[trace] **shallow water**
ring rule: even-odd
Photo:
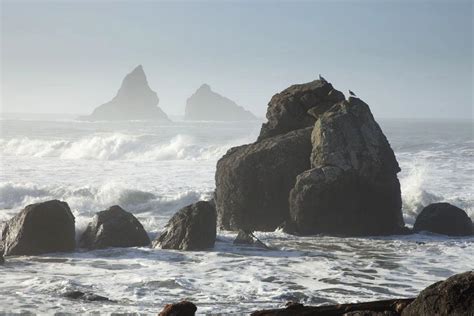
[[[0,310],[49,313],[60,312],[126,312],[157,313],[164,304],[187,298],[197,303],[200,312],[246,312],[261,308],[280,306],[290,299],[310,304],[360,301],[364,300],[414,296],[427,285],[456,273],[472,269],[474,258],[474,238],[451,238],[433,235],[396,236],[384,238],[295,237],[279,232],[256,234],[274,250],[232,245],[233,233],[219,232],[216,247],[209,252],[181,252],[147,248],[113,249],[29,257],[9,257],[5,266],[0,268]],[[67,120],[1,120],[0,154],[0,222],[7,220],[27,204],[54,198],[67,201],[76,217],[78,236],[94,213],[116,203],[137,215],[153,239],[161,231],[169,218],[179,208],[200,199],[209,198],[214,187],[215,164],[229,147],[253,141],[258,133],[260,123],[179,122],[164,125],[150,122],[90,123]],[[402,171],[399,175],[402,187],[405,221],[411,225],[423,205],[438,201],[447,201],[462,207],[473,218],[474,157],[472,122],[439,122],[433,121],[381,120],[381,125],[397,155]],[[73,289],[93,292],[114,299],[114,303],[74,301],[58,297],[64,292]]]

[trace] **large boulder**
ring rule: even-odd
[[[262,140],[255,143],[230,149],[217,163],[216,176],[216,189],[215,194],[218,217],[218,225],[222,228],[227,230],[270,231],[274,230],[289,217],[288,195],[295,182],[297,175],[310,168],[311,136],[311,128],[306,128]]]
[[[427,231],[440,234],[455,236],[464,236],[474,234],[472,221],[465,211],[455,206],[448,203],[435,203],[429,205],[423,209],[417,217],[414,226],[414,232]]]
[[[185,120],[203,120],[226,121],[243,121],[256,120],[256,117],[249,111],[238,105],[233,101],[211,90],[210,86],[204,83],[191,97],[187,99],[185,111]]]
[[[28,205],[22,211],[7,222],[2,233],[2,239],[4,250],[4,255],[35,255],[53,252],[63,252],[75,250],[75,219],[67,203],[56,200]]]
[[[79,247],[90,249],[101,249],[109,247],[135,247],[146,246],[150,244],[150,240],[142,225],[134,215],[124,210],[120,206],[116,205],[106,210],[97,213],[84,231],[80,239]]]
[[[142,66],[140,64],[130,73],[124,78],[122,84],[115,97],[110,101],[95,108],[91,115],[80,117],[80,119],[89,121],[106,120],[104,121],[127,120],[160,120],[169,121],[168,116],[157,106],[159,102],[157,94],[149,87],[147,79]]]
[[[367,104],[355,97],[348,100],[338,103],[320,116],[315,125],[312,134],[311,169],[299,175],[290,195],[290,207],[291,219],[296,225],[296,231],[301,234],[315,234],[319,233],[349,235],[383,235],[401,233],[404,226],[401,209],[401,200],[400,187],[397,174],[400,170],[393,151],[379,126],[374,119]]]
[[[423,290],[414,301],[405,308],[402,312],[402,316],[435,315],[473,315],[474,311],[474,272],[470,271],[464,273],[458,274],[451,277],[446,280],[435,283]]]
[[[345,99],[344,95],[341,92],[334,89],[331,84],[324,80],[316,80],[308,83],[293,85],[272,97],[268,105],[266,116],[269,121],[262,125],[260,133],[259,140],[278,135],[287,133],[295,130],[313,126],[317,118],[334,104]]]
[[[196,305],[191,302],[187,301],[180,301],[182,302],[171,304],[166,304],[164,308],[158,315],[159,316],[194,316],[197,309]]]
[[[160,247],[164,249],[193,250],[202,250],[212,248],[214,245],[216,237],[216,210],[212,203],[205,201],[199,201],[199,202],[186,206],[173,215],[167,224],[166,229],[154,242],[154,247]]]

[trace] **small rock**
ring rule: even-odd
[[[197,309],[196,305],[191,302],[187,301],[183,301],[178,303],[172,304],[167,304],[164,308],[159,314],[159,316],[194,316]]]
[[[22,211],[7,222],[2,233],[2,238],[4,250],[4,255],[35,255],[52,252],[63,252],[75,250],[75,219],[67,203],[55,200],[28,205]]]
[[[202,250],[211,248],[214,246],[216,238],[216,212],[212,203],[204,201],[199,202],[186,206],[177,212],[169,221],[165,230],[154,242],[154,247],[160,247],[164,249],[193,250]]]
[[[465,211],[455,206],[448,203],[435,203],[429,205],[423,209],[417,217],[414,226],[414,231],[418,232],[422,231],[426,231],[441,234],[455,236],[464,236],[473,234],[473,223]]]
[[[106,210],[97,213],[80,238],[80,247],[90,249],[101,249],[109,247],[136,247],[147,246],[150,244],[150,240],[142,225],[134,215],[124,210],[120,206],[116,205]]]

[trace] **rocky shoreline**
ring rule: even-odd
[[[382,236],[406,234],[423,231],[452,236],[470,236],[474,234],[472,221],[465,211],[447,203],[437,203],[426,206],[418,216],[413,229],[406,227],[402,217],[400,185],[397,175],[400,169],[390,144],[372,115],[369,106],[357,97],[352,96],[347,99],[326,80],[321,79],[304,84],[294,85],[275,95],[269,103],[267,113],[268,122],[263,125],[258,139],[253,143],[232,148],[218,161],[215,175],[216,185],[214,197],[211,201],[199,201],[183,208],[172,216],[162,234],[152,241],[136,217],[117,205],[96,213],[76,244],[75,218],[66,202],[54,200],[28,205],[4,225],[0,245],[0,265],[4,261],[3,256],[39,255],[45,253],[74,251],[77,247],[88,250],[116,247],[147,247],[192,251],[213,249],[218,229],[240,231],[235,244],[247,243],[267,247],[252,235],[254,231],[273,231],[278,228],[297,236],[320,235],[351,236]],[[295,303],[283,309],[254,312],[254,315],[340,315],[347,313],[371,311],[368,315],[417,315],[418,310],[425,312],[437,304],[422,303],[416,308],[417,298],[400,312],[399,306],[408,303],[408,299],[346,305],[311,307]],[[427,288],[420,295],[425,301],[440,293],[451,293],[447,300],[454,311],[464,308],[466,300],[472,305],[473,287],[473,272],[467,272]],[[85,300],[89,297],[102,297],[87,293],[73,293],[68,298]],[[181,304],[187,311],[192,310],[188,304]],[[441,305],[438,311],[449,310]],[[438,294],[425,294],[437,290]]]

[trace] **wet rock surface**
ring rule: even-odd
[[[415,232],[425,231],[452,236],[466,236],[474,234],[472,221],[464,210],[448,203],[435,203],[429,205],[423,209],[417,217],[413,228]]]
[[[2,233],[2,240],[4,251],[4,255],[35,255],[52,252],[65,252],[75,250],[75,219],[67,203],[55,200],[28,205],[22,211],[7,222]]]

